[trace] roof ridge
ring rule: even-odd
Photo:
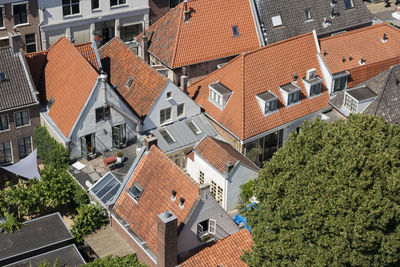
[[[180,15],[178,19],[179,19],[179,23],[177,31],[177,34],[175,40],[173,52],[173,56],[170,64],[172,69],[175,65],[175,61],[177,53],[176,50],[177,52],[178,43],[180,39],[179,37],[181,32],[181,27],[183,19],[182,18],[183,12],[183,8],[178,12]],[[183,5],[183,2],[182,2],[176,7]]]
[[[229,156],[233,156],[233,158],[237,159],[236,160],[236,162],[240,161],[239,162],[241,161],[239,160],[235,157],[229,153],[218,141],[223,142],[229,145],[228,143],[221,140],[218,140],[212,137],[210,137],[213,141],[220,149],[221,151],[222,149],[224,153],[227,158],[229,158]]]
[[[351,34],[355,34],[361,32],[367,31],[372,29],[386,26],[391,27],[394,29],[396,29],[390,25],[389,25],[385,23],[380,23],[378,24],[372,25],[364,27],[362,27],[358,29],[352,30],[336,35],[334,35],[322,38],[320,39],[323,41],[329,40],[334,38],[338,38],[350,35]]]

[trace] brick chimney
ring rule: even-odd
[[[157,262],[157,266],[164,267],[175,267],[177,264],[177,217],[167,210],[166,212],[158,215],[157,222],[157,235],[158,241]]]
[[[11,31],[12,32],[8,32],[10,43],[11,48],[12,48],[14,53],[18,53],[22,47],[22,41],[21,34],[19,32],[15,32]]]
[[[141,56],[143,60],[147,63],[149,63],[149,58],[148,47],[149,45],[148,38],[145,31],[144,30],[141,40]]]
[[[183,91],[187,94],[188,94],[187,90],[188,78],[187,71],[186,67],[183,67],[182,70],[182,75],[180,77],[180,83],[182,91]]]

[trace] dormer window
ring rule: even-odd
[[[213,236],[216,232],[216,221],[212,219],[209,219],[198,223],[197,226],[197,235],[200,241],[205,241],[209,239],[210,238],[210,234],[213,234]]]
[[[283,25],[282,20],[280,14],[273,16],[271,18],[273,26],[273,27],[277,27]]]
[[[224,108],[230,97],[232,93],[232,91],[220,82],[215,82],[217,83],[210,84],[209,87],[209,101],[210,101],[218,107],[222,109]]]
[[[239,36],[238,26],[234,25],[236,26],[232,26],[233,37],[235,37]]]
[[[129,191],[130,196],[137,202],[141,195],[143,191],[143,187],[141,186],[136,182],[135,181],[131,187],[130,186],[128,193]]]
[[[335,92],[344,90],[347,86],[347,78],[349,75],[350,74],[346,71],[344,72],[334,74],[333,80],[334,78],[333,85],[333,92]]]
[[[293,83],[289,83],[280,87],[280,90],[285,101],[285,103],[287,107],[294,104],[299,102],[300,91],[300,87]]]
[[[358,113],[362,111],[375,99],[377,95],[370,89],[369,88],[364,86],[365,87],[361,87],[349,90],[346,91],[344,97],[344,101],[343,105],[352,113]]]
[[[256,98],[264,115],[267,115],[272,113],[277,110],[277,104],[278,98],[276,95],[269,91],[268,91],[261,94],[256,95]]]
[[[321,93],[321,89],[322,79],[318,76],[316,74],[316,69],[311,69],[307,71],[306,76],[302,80],[308,96],[309,97],[315,96],[320,94]]]

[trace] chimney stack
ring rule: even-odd
[[[184,0],[184,4],[183,5],[184,9],[183,12],[183,16],[184,22],[186,22],[190,20],[190,13],[188,7],[188,0]]]
[[[188,94],[187,90],[188,78],[187,71],[186,67],[183,67],[182,70],[182,74],[180,78],[181,79],[180,82],[182,91],[186,93],[184,94]]]
[[[149,60],[148,45],[148,38],[145,31],[144,30],[141,40],[141,56],[144,61],[149,64]]]
[[[153,145],[157,146],[157,138],[154,134],[150,134],[150,135],[145,137],[144,140],[144,144],[146,148],[146,150],[150,150],[151,146]]]
[[[107,83],[108,75],[103,71],[102,70],[99,76],[99,77],[101,84],[101,88],[103,96],[104,104],[108,103],[107,102],[106,97],[107,99]]]
[[[8,32],[10,43],[11,48],[12,48],[14,53],[18,53],[22,47],[22,41],[21,34],[19,32],[15,32],[16,31],[12,32]]]
[[[166,267],[175,267],[177,264],[177,217],[167,210],[166,212],[158,215],[157,222],[157,232],[158,244],[157,249],[158,247],[157,256],[157,266]]]
[[[227,162],[226,165],[226,174],[229,176],[230,171],[233,169],[234,166],[235,165],[230,162]]]

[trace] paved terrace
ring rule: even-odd
[[[137,145],[133,144],[121,149],[114,149],[109,151],[102,155],[90,160],[83,159],[79,159],[77,162],[81,163],[84,167],[79,170],[71,165],[69,172],[85,190],[86,190],[110,170],[118,179],[122,181],[125,175],[128,171],[133,162],[136,157],[136,151]],[[114,156],[120,151],[123,152],[125,158],[123,162],[118,166],[115,165],[110,168],[104,165],[103,159]]]

